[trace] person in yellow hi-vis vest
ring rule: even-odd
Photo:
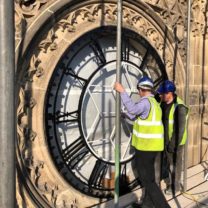
[[[145,196],[142,205],[138,205],[138,207],[147,208],[170,208],[162,192],[159,187],[155,181],[155,171],[154,167],[155,159],[158,153],[164,150],[164,131],[162,121],[162,112],[159,103],[155,99],[152,93],[153,87],[153,82],[150,78],[145,76],[138,81],[137,88],[141,99],[135,104],[126,92],[124,88],[120,83],[116,82],[114,88],[121,95],[121,99],[127,111],[127,115],[130,119],[134,121],[132,136],[132,145],[135,150],[135,161],[138,175],[140,180],[142,184],[145,189]]]
[[[176,88],[173,82],[167,80],[162,83],[158,89],[158,93],[160,94],[161,100],[161,106],[163,113],[164,134],[165,142],[165,149],[162,155],[162,178],[166,183],[167,186],[165,192],[168,195],[175,195],[175,193],[179,192],[181,187],[180,186],[182,169],[183,153],[183,147],[186,142],[187,138],[187,128],[188,108],[181,99],[175,94]]]

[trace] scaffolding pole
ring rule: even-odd
[[[0,64],[0,126],[0,208],[11,208],[15,207],[15,115],[15,110],[14,85],[15,81],[14,54],[14,0],[0,0]]]
[[[116,94],[116,118],[115,122],[116,122],[115,142],[115,184],[114,203],[114,207],[117,208],[119,207],[119,188],[120,170],[120,154],[121,128],[121,123],[120,118],[121,118],[120,114],[121,104],[120,95],[117,91]],[[117,3],[117,42],[116,67],[116,81],[120,83],[121,81],[121,44],[122,16],[122,0],[118,0]]]
[[[188,107],[189,105],[189,79],[190,61],[190,37],[191,19],[191,0],[188,0],[187,3],[187,40],[186,57],[186,75],[185,92],[185,102]],[[184,148],[184,165],[183,182],[183,186],[184,192],[187,191],[187,176],[188,158],[188,139],[187,141]],[[188,120],[187,122],[187,130],[188,128]],[[187,132],[187,139],[188,137],[188,130]]]

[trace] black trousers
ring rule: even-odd
[[[179,147],[178,150],[173,153],[165,152],[163,154],[163,159],[166,160],[164,159],[168,160],[163,162],[168,164],[165,165],[164,163],[163,167],[167,169],[166,172],[168,172],[167,177],[164,177],[164,180],[167,186],[167,188],[171,188],[174,194],[179,191],[180,191],[181,185],[181,175],[182,171],[183,155],[183,147]]]
[[[155,170],[154,166],[156,155],[157,157],[158,152],[146,151],[140,151],[135,149],[135,159],[137,171],[139,178],[142,184],[145,189],[145,192],[151,200],[155,208],[170,208],[161,190],[155,181]]]

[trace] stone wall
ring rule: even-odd
[[[207,148],[208,146],[207,135],[208,137],[208,127],[207,122],[208,114],[207,103],[208,99],[207,95],[208,89],[207,87],[208,83],[207,65],[208,61],[207,55],[208,53],[207,49],[208,44],[207,35],[207,1],[193,1],[192,8],[192,19],[191,36],[190,55],[191,53],[190,62],[190,110],[189,145],[189,166],[194,165],[198,163],[203,160],[207,160],[208,156]]]

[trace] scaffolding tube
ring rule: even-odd
[[[190,36],[191,18],[191,0],[188,0],[187,3],[187,40],[186,57],[186,74],[185,91],[185,102],[188,107],[189,105],[189,79],[190,61]],[[187,141],[184,148],[184,162],[183,183],[183,190],[184,192],[187,191],[187,175],[188,157],[188,141]],[[187,122],[187,130],[188,128],[188,120]],[[187,139],[188,137],[188,130],[187,132]]]
[[[0,64],[0,117],[1,115],[0,124],[0,208],[10,208],[15,207],[15,120],[15,101],[14,96],[15,84],[14,53],[14,0],[0,0]]]
[[[117,91],[116,94],[116,118],[115,123],[116,121],[115,144],[115,183],[114,202],[114,207],[117,208],[119,207],[119,187],[120,169],[120,155],[121,127],[121,123],[120,118],[121,118],[120,114],[121,104],[120,95]],[[116,81],[120,83],[121,81],[121,44],[122,16],[122,0],[118,0],[117,3],[117,42],[116,67]]]

